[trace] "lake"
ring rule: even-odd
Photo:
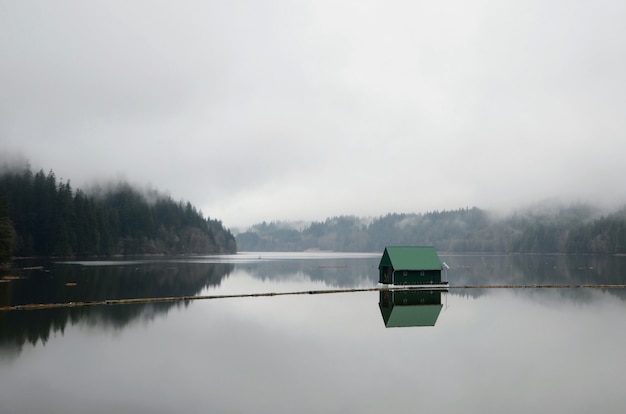
[[[454,286],[509,284],[617,285],[626,283],[626,257],[539,255],[440,255],[450,268],[444,276],[451,284],[449,291],[380,291],[223,298],[122,305],[73,306],[41,310],[0,311],[0,413],[248,413],[305,412],[378,413],[382,412],[471,413],[499,412],[622,413],[626,408],[626,372],[626,288],[458,288]],[[317,253],[244,253],[226,256],[87,261],[17,262],[19,269],[5,274],[0,285],[0,307],[40,303],[72,303],[133,298],[226,295],[376,288],[380,254]]]

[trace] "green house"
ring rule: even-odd
[[[442,309],[441,296],[442,290],[381,290],[380,295],[379,307],[386,327],[405,327],[434,326]]]
[[[442,282],[441,275],[443,266],[433,246],[389,246],[385,248],[379,266],[379,283],[398,285],[419,285],[448,283]]]

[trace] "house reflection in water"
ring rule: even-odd
[[[433,290],[393,290],[380,290],[380,296],[379,307],[386,327],[403,327],[434,326],[442,309],[441,296],[441,292],[447,292],[447,289]]]

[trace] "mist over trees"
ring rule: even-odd
[[[162,254],[188,254],[233,253],[237,250],[234,237],[219,220],[205,219],[199,211],[189,203],[176,202],[169,197],[153,192],[149,194],[143,193],[124,183],[113,185],[96,193],[90,193],[72,189],[70,182],[59,181],[51,170],[47,175],[43,170],[33,174],[28,166],[21,170],[6,169],[0,173],[0,259],[12,255],[20,257],[39,256],[68,256]]]
[[[453,210],[403,214],[393,213],[374,218],[340,216],[305,224],[301,222],[263,222],[234,237],[218,220],[206,218],[189,203],[177,202],[155,191],[140,191],[123,182],[86,191],[72,188],[69,181],[57,180],[53,171],[33,173],[29,167],[0,170],[0,264],[13,256],[97,256],[118,255],[234,253],[238,249],[245,251],[300,251],[310,249],[363,252],[380,252],[387,245],[433,245],[441,252],[610,254],[626,254],[626,207],[608,213],[586,203],[561,206],[538,205],[503,217],[495,217],[486,211],[476,207]]]
[[[486,211],[476,207],[447,211],[438,211],[421,214],[401,214],[393,213],[373,219],[345,216],[329,218],[322,222],[313,222],[307,227],[296,229],[287,222],[261,223],[236,236],[239,249],[243,251],[280,251],[316,249],[338,251],[379,252],[389,245],[432,245],[442,252],[525,253],[615,254],[626,253],[626,208],[604,215],[598,209],[586,204],[575,204],[563,207],[538,206],[503,217],[494,217]]]

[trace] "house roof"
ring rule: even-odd
[[[443,305],[439,304],[434,304],[432,305],[396,306],[395,306],[390,309],[380,307],[382,316],[386,327],[399,327],[422,326],[434,326],[442,309]]]
[[[388,246],[383,253],[379,267],[386,266],[390,266],[397,270],[442,270],[443,266],[433,246]]]

